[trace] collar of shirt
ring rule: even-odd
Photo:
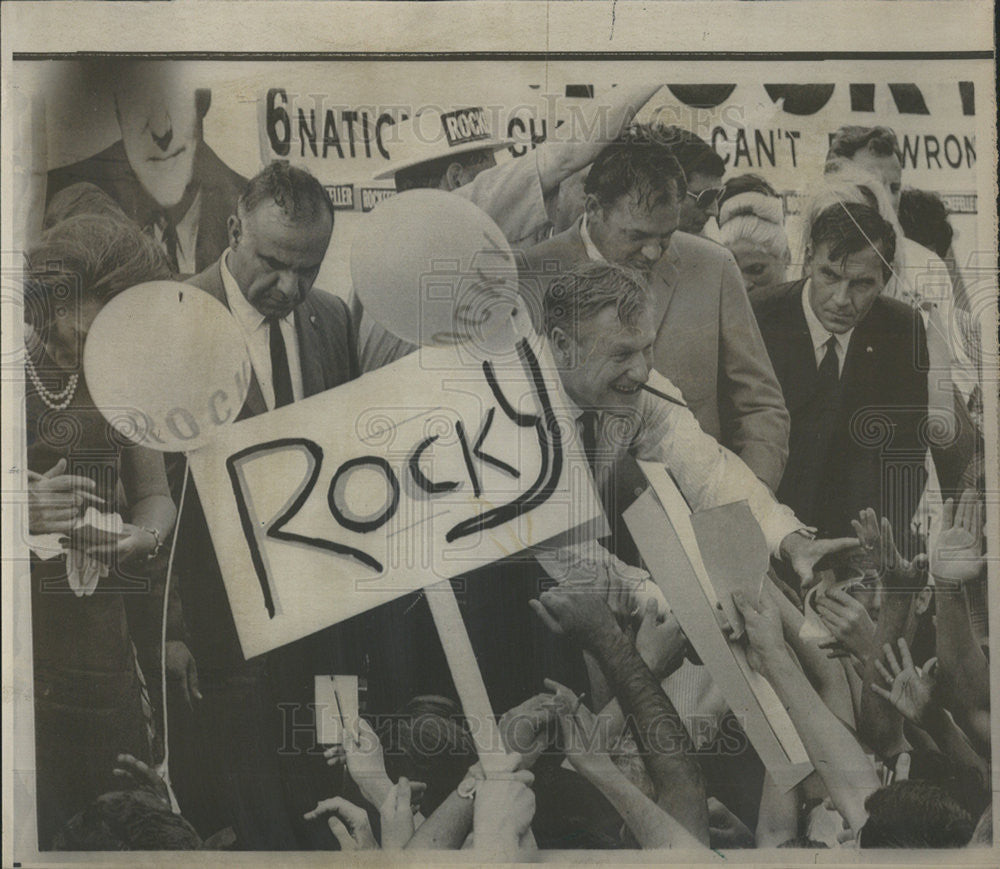
[[[248,334],[252,334],[264,324],[265,317],[247,300],[234,277],[228,268],[228,250],[220,262],[220,268],[222,280],[230,310],[240,325]]]
[[[809,299],[811,288],[811,281],[807,280],[803,288],[801,300],[803,310],[818,367],[826,352],[826,344],[830,337],[834,337],[836,341],[839,371],[842,373],[844,361],[854,328],[840,334],[832,334],[824,327],[815,314]]]
[[[600,262],[607,261],[594,244],[590,236],[587,225],[587,216],[585,212],[581,217],[580,228],[581,239],[588,257],[591,261]]]
[[[253,368],[268,408],[273,409],[275,402],[271,368],[268,324],[264,317],[246,298],[228,267],[228,250],[219,264],[228,305],[243,335]],[[304,397],[304,391],[293,311],[279,322],[284,340],[295,401]]]

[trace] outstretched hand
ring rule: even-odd
[[[357,733],[351,733],[347,727],[343,728],[343,745],[332,746],[323,752],[329,766],[346,763],[347,769],[362,795],[376,809],[382,805],[394,785],[386,772],[382,746],[377,735],[365,719],[359,717]]]
[[[592,650],[608,637],[620,632],[620,626],[610,606],[617,604],[620,596],[620,587],[613,585],[611,579],[605,574],[593,582],[581,583],[565,583],[542,593],[538,599],[529,601],[530,606],[543,622],[554,634],[567,637],[585,649]]]
[[[802,590],[806,590],[817,582],[815,572],[826,569],[846,560],[860,551],[859,543],[855,538],[811,539],[796,532],[792,532],[784,537],[780,544],[779,551],[782,558],[792,568],[799,578]]]
[[[859,512],[859,520],[851,520],[863,552],[863,558],[859,564],[865,571],[870,570],[879,576],[886,588],[898,590],[922,588],[926,581],[925,573],[927,562],[926,557],[920,554],[911,562],[904,559],[896,546],[891,524],[885,516],[880,521],[873,509],[868,508]]]
[[[171,803],[168,786],[162,777],[152,768],[130,754],[119,754],[116,759],[116,764],[113,770],[114,776],[128,783],[130,788],[145,791],[154,795],[168,807],[171,807]]]
[[[931,556],[931,572],[935,578],[962,584],[972,581],[982,575],[985,562],[982,550],[983,511],[981,501],[973,490],[965,489],[956,508],[952,498],[945,502],[942,515],[942,529],[937,537]]]
[[[899,637],[898,642],[900,656],[898,660],[888,642],[884,646],[885,657],[890,669],[888,671],[880,660],[876,660],[875,665],[877,671],[889,687],[887,690],[873,681],[870,686],[871,690],[886,700],[906,719],[918,727],[924,728],[927,716],[934,704],[935,679],[930,674],[932,668],[931,661],[922,669],[915,667],[905,638]]]
[[[748,644],[747,657],[748,662],[755,671],[763,673],[767,665],[781,655],[787,654],[785,647],[780,611],[777,603],[772,596],[772,587],[765,583],[759,594],[753,595],[739,589],[733,593],[733,599],[744,618]]]
[[[329,828],[340,844],[342,851],[370,850],[377,849],[378,845],[372,832],[367,812],[358,806],[341,797],[336,797],[318,802],[314,809],[304,814],[305,820],[313,820],[326,817]]]

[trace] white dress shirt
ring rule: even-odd
[[[628,451],[639,459],[658,462],[667,467],[693,512],[744,500],[760,526],[772,554],[777,555],[781,541],[789,534],[805,526],[788,507],[780,504],[739,457],[721,445],[703,430],[689,409],[641,391],[636,413],[609,419],[610,413],[598,412],[596,438],[599,456],[614,458]],[[610,488],[615,480],[614,461],[597,462],[595,480],[606,504],[615,503]],[[666,378],[654,369],[650,374],[649,385],[659,391],[680,399],[682,393]],[[579,434],[581,412],[566,395],[567,408],[575,415]]]
[[[229,307],[243,335],[254,372],[269,411],[275,408],[275,399],[270,356],[270,326],[261,313],[246,299],[228,268],[227,262],[228,251],[219,264]],[[301,367],[293,312],[279,321],[286,348],[294,400],[298,401],[303,398]]]
[[[818,368],[826,354],[828,340],[832,337],[836,338],[836,350],[838,362],[838,377],[842,374],[848,348],[854,328],[840,334],[830,333],[822,324],[817,317],[813,309],[809,298],[811,291],[811,280],[807,279],[801,295],[802,306],[814,350],[816,362]]]
[[[606,260],[593,242],[589,233],[587,222],[586,211],[581,218],[580,229],[581,239],[588,257],[591,261],[598,262],[605,262]]]

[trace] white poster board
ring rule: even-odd
[[[774,781],[785,789],[791,788],[813,770],[805,750],[786,711],[768,682],[749,667],[743,647],[728,641],[719,626],[714,613],[717,592],[705,566],[692,523],[689,508],[664,467],[653,462],[638,462],[651,485],[624,513],[625,520],[650,574],[660,587],[693,647],[713,678]],[[734,535],[732,545],[739,546],[740,542]]]
[[[575,440],[564,435],[575,430],[561,408],[558,384],[524,339],[507,359],[459,365],[455,350],[425,350],[343,386],[232,426],[206,447],[191,454],[191,466],[199,491],[214,493],[203,504],[245,656],[252,657],[370,609],[413,590],[461,574],[585,524],[603,521],[603,511],[587,474],[569,473],[571,466],[586,466]]]

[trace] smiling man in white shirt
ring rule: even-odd
[[[577,429],[606,507],[615,502],[621,462],[631,457],[665,464],[693,511],[745,500],[760,526],[772,555],[786,562],[805,585],[811,581],[815,564],[825,556],[857,546],[853,537],[836,540],[815,540],[792,511],[778,502],[741,459],[704,432],[672,383],[651,369],[656,331],[655,308],[641,273],[607,263],[585,263],[571,268],[548,286],[544,298],[545,332],[567,397],[578,410]]]

